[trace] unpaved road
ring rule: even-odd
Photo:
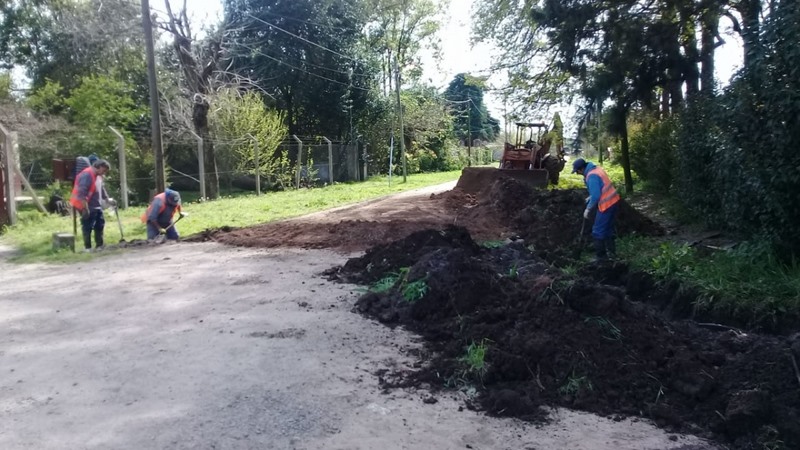
[[[512,420],[490,418],[464,409],[461,393],[436,394],[437,404],[426,404],[427,392],[397,390],[382,394],[375,372],[414,364],[408,351],[420,345],[406,331],[389,329],[351,312],[358,287],[329,283],[315,274],[344,261],[343,255],[321,250],[250,250],[205,243],[172,245],[134,250],[70,266],[0,264],[0,448],[5,449],[527,449],[669,449],[710,448],[695,438],[670,435],[640,420],[613,421],[581,413],[557,410],[554,423],[539,427]]]

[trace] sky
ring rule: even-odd
[[[482,43],[472,47],[470,43],[470,31],[472,27],[472,18],[470,11],[472,2],[467,0],[450,0],[448,8],[442,15],[444,23],[440,32],[442,60],[437,63],[429,51],[422,55],[423,71],[422,80],[442,89],[446,87],[457,73],[487,73],[493,56],[496,52],[493,46],[487,43]],[[731,76],[741,63],[742,53],[741,40],[731,29],[731,25],[723,20],[722,36],[727,43],[717,49],[715,65],[717,77],[723,85],[727,84]],[[222,15],[221,0],[188,0],[190,18],[196,23],[216,22]],[[492,116],[503,121],[503,101],[488,92],[484,99]],[[151,9],[164,11],[163,1],[171,1],[174,12],[182,6],[184,0],[151,0]],[[501,88],[505,79],[499,73],[489,77],[489,84]],[[565,106],[562,115],[568,129],[572,128],[569,119],[571,108]],[[532,121],[537,120],[550,121],[549,118],[528,118]]]

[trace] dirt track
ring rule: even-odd
[[[314,275],[346,260],[341,254],[316,250],[248,250],[205,243],[138,249],[71,266],[14,266],[2,262],[3,281],[0,292],[0,449],[110,448],[341,449],[463,449],[569,448],[574,449],[669,449],[712,448],[694,438],[671,436],[639,419],[612,420],[564,410],[556,411],[553,424],[537,427],[510,419],[495,419],[461,408],[464,398],[458,393],[436,394],[436,403],[431,405],[428,391],[401,390],[382,393],[376,373],[401,370],[415,362],[414,353],[422,344],[404,331],[385,327],[351,312],[358,293],[352,285],[334,284]]]
[[[412,232],[430,228],[439,228],[451,224],[466,224],[475,237],[489,240],[504,237],[507,230],[492,217],[469,217],[470,207],[474,206],[469,198],[460,192],[451,190],[455,185],[455,181],[361,203],[320,212],[297,218],[237,230],[209,230],[189,239],[195,241],[215,241],[236,246],[265,248],[286,247],[334,249],[344,253],[364,250],[377,244],[386,243],[404,237]]]

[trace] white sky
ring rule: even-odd
[[[423,54],[423,80],[437,87],[444,89],[456,74],[464,72],[476,74],[487,73],[494,51],[490,44],[481,44],[470,48],[470,31],[473,25],[470,12],[472,1],[466,0],[450,0],[448,10],[443,12],[444,25],[440,33],[442,60],[437,64],[430,52]],[[723,34],[726,44],[716,50],[716,75],[723,85],[727,84],[732,74],[741,63],[741,40],[730,28],[730,24],[723,19]],[[206,23],[218,20],[222,14],[221,0],[188,0],[190,15],[194,22]],[[503,121],[503,109],[502,100],[495,98],[490,93],[484,98],[492,116]],[[497,74],[489,77],[489,83],[501,88],[505,80],[503,75]],[[151,7],[156,10],[163,9],[163,2],[169,0],[151,0]],[[568,128],[572,128],[568,111],[562,111],[562,116]],[[184,0],[170,0],[175,10],[182,6]],[[547,121],[551,118],[530,118],[531,120],[542,119]]]

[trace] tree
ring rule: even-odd
[[[450,109],[454,119],[454,127],[456,136],[465,143],[478,139],[486,141],[493,141],[500,132],[499,121],[491,117],[484,103],[483,98],[486,82],[486,77],[476,77],[462,73],[455,76],[445,92],[445,97],[450,104]]]
[[[215,90],[221,75],[217,70],[217,63],[221,56],[222,48],[221,40],[217,37],[213,37],[208,41],[205,49],[199,49],[195,46],[195,42],[185,6],[177,14],[173,13],[170,3],[166,1],[167,15],[167,22],[160,24],[162,28],[173,35],[173,46],[180,70],[182,74],[182,88],[184,96],[191,102],[191,124],[194,131],[204,142],[204,159],[206,184],[208,197],[212,199],[219,198],[219,178],[217,168],[217,159],[213,143],[210,139],[210,129],[208,119],[210,106],[209,97]]]
[[[364,4],[359,0],[275,0],[267,3],[259,0],[226,1],[224,2],[226,26],[233,44],[227,56],[231,70],[254,81],[265,94],[272,98],[278,108],[284,112],[290,134],[324,135],[355,140],[357,132],[353,128],[357,114],[367,103],[373,78],[369,61],[359,55],[358,48],[366,18]]]
[[[438,53],[439,40],[437,34],[442,25],[436,15],[447,6],[448,0],[366,0],[364,7],[371,12],[366,28],[366,41],[369,48],[379,56],[380,64],[381,83],[384,95],[388,95],[392,91],[395,78],[394,73],[394,65],[396,60],[399,70],[406,72],[404,78],[411,81],[417,80],[421,74],[420,50],[427,47]]]
[[[68,91],[75,87],[81,78],[88,75],[110,75],[137,85],[145,78],[139,7],[126,0],[62,0],[54,1],[32,0],[17,0],[5,4],[0,10],[0,18],[3,24],[0,33],[0,63],[7,67],[20,65],[24,67],[35,88],[43,86],[47,80],[57,81]]]
[[[249,136],[256,139],[259,150],[259,167],[262,174],[283,183],[284,186],[291,185],[292,174],[282,154],[277,152],[279,144],[287,137],[287,130],[282,115],[276,111],[267,109],[262,98],[256,93],[251,91],[242,95],[234,89],[224,89],[217,94],[214,100],[215,108],[211,116],[212,129],[216,139],[228,141],[235,158],[235,164],[238,169],[250,173],[255,173],[255,159],[254,144]],[[286,182],[286,169],[289,169],[288,184]]]
[[[452,169],[447,152],[451,144],[453,133],[453,118],[448,112],[447,104],[433,87],[417,86],[402,93],[401,98],[404,114],[404,125],[406,144],[412,171],[428,171]]]

